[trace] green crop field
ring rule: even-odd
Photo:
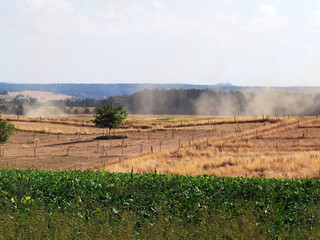
[[[63,171],[25,170],[2,169],[0,173],[0,239],[39,239],[43,238],[56,239],[105,239],[109,238],[124,239],[132,238],[143,239],[174,239],[189,238],[212,239],[253,239],[320,238],[320,179],[291,180],[256,178],[238,178],[207,176],[185,176],[179,175],[116,173],[71,170]]]

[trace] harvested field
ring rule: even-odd
[[[317,117],[255,118],[195,118],[168,116],[161,118],[157,116],[141,117],[132,117],[125,123],[123,127],[115,130],[116,134],[128,135],[128,139],[122,140],[93,140],[98,136],[102,135],[106,130],[83,124],[91,122],[82,120],[66,121],[62,124],[59,119],[48,121],[44,119],[14,119],[13,124],[21,130],[11,137],[10,141],[1,147],[0,165],[20,168],[61,169],[105,169],[109,171],[117,171],[128,172],[133,168],[135,172],[148,172],[156,170],[160,173],[189,174],[193,175],[202,174],[212,174],[220,176],[259,176],[285,178],[303,178],[320,176],[320,146],[319,142],[320,130],[320,121]]]

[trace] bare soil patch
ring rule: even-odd
[[[313,117],[291,117],[268,121],[263,121],[259,119],[247,121],[236,121],[232,118],[204,121],[188,121],[188,124],[177,124],[167,128],[163,127],[169,122],[154,125],[150,121],[146,123],[152,128],[142,129],[133,127],[116,129],[114,133],[127,135],[129,139],[103,140],[94,140],[98,136],[104,134],[105,130],[100,128],[54,123],[22,121],[12,121],[21,130],[11,137],[10,141],[2,146],[0,162],[1,166],[10,166],[20,168],[63,169],[105,169],[111,171],[130,171],[133,167],[136,172],[149,172],[157,169],[157,172],[180,174],[214,174],[220,176],[259,176],[289,178],[294,177],[320,177],[320,146],[319,142],[320,134],[320,119]]]

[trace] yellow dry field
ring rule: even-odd
[[[93,140],[104,133],[104,129],[95,128],[76,121],[67,123],[49,121],[33,119],[20,119],[11,122],[20,130],[11,137],[9,142],[2,145],[0,163],[4,167],[55,169],[105,169],[109,171],[118,171],[127,172],[133,168],[134,172],[151,172],[194,175],[203,174],[222,176],[258,176],[282,178],[307,178],[320,177],[320,120],[316,117],[301,117],[257,119],[253,118],[239,118],[189,117],[185,116],[181,117],[169,116],[162,117],[154,116],[131,116],[130,121],[127,121],[123,127],[115,130],[116,134],[127,135],[129,139],[121,140]]]

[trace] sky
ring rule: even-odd
[[[320,0],[210,0],[135,0],[0,0],[0,82],[29,83],[170,83],[205,84],[230,83],[243,86],[320,86]]]

